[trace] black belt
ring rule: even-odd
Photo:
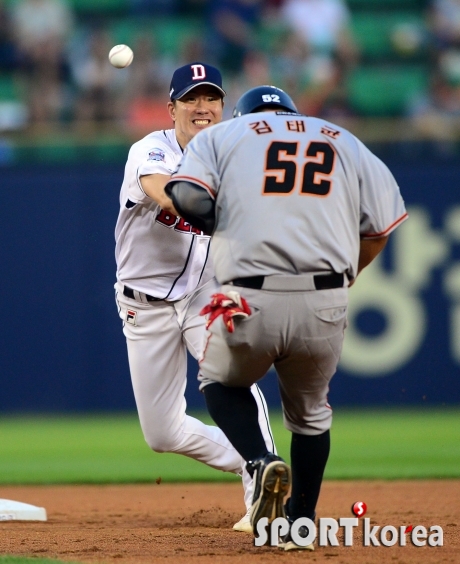
[[[316,290],[330,289],[343,287],[344,283],[344,274],[332,272],[330,273],[313,275]],[[231,281],[231,284],[235,286],[256,289],[262,289],[265,277],[266,276],[255,276],[235,279]]]
[[[126,286],[124,286],[123,291],[123,295],[132,299],[136,299],[134,294],[134,290]],[[162,299],[161,298],[157,298],[146,294],[144,294],[147,300],[147,301],[151,302],[156,301],[162,301]]]

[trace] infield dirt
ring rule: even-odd
[[[0,497],[46,507],[48,522],[0,522],[0,553],[5,554],[52,558],[81,563],[109,563],[115,560],[121,564],[173,563],[184,564],[249,564],[310,561],[317,564],[331,562],[335,564],[371,564],[460,563],[460,480],[441,480],[437,481],[325,481],[318,506],[318,517],[351,517],[351,505],[358,500],[366,502],[372,525],[406,525],[442,526],[444,533],[444,546],[415,548],[408,539],[406,547],[363,547],[360,525],[355,531],[353,547],[344,547],[341,539],[339,547],[316,547],[314,552],[285,552],[269,547],[255,548],[251,534],[233,532],[231,527],[243,514],[242,490],[240,484],[173,484],[82,486],[22,486],[0,487]]]

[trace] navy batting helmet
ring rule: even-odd
[[[233,111],[233,117],[238,117],[249,113],[253,113],[262,109],[277,108],[291,112],[298,112],[298,111],[293,101],[287,93],[277,87],[270,85],[263,85],[251,89],[244,93],[237,102]]]

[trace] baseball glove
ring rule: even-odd
[[[223,321],[229,333],[234,333],[234,326],[233,317],[247,317],[251,315],[251,311],[245,299],[241,297],[237,291],[230,291],[225,294],[221,293],[212,294],[212,301],[200,311],[200,315],[205,315],[209,314],[206,325],[207,329],[221,314],[223,317]]]

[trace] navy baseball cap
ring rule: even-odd
[[[214,87],[225,97],[226,93],[222,87],[222,77],[220,71],[211,65],[199,62],[195,62],[179,68],[174,72],[171,82],[169,95],[171,100],[175,100],[180,98],[198,85],[207,84]]]

